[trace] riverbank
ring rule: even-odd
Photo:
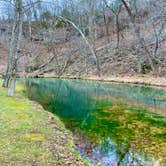
[[[156,77],[149,75],[142,75],[124,76],[103,76],[99,77],[94,75],[86,76],[56,76],[55,74],[49,73],[47,73],[43,75],[27,74],[22,74],[18,76],[21,77],[27,77],[34,78],[32,77],[52,78],[70,79],[79,79],[83,80],[100,81],[107,82],[124,83],[131,84],[142,85],[146,85],[160,87],[166,88],[166,78],[164,77]],[[1,74],[0,77],[1,78],[2,78]]]
[[[6,89],[0,87],[0,150],[0,165],[4,166],[11,165],[18,165],[22,166],[31,165],[43,165],[47,166],[58,165],[75,165],[76,163],[81,166],[82,165],[89,165],[88,162],[84,161],[76,151],[75,146],[73,142],[72,133],[68,131],[58,117],[46,111],[38,104],[33,101],[31,101],[26,97],[24,84],[17,83],[15,97],[6,97]],[[2,82],[0,79],[0,85]]]
[[[109,76],[111,77],[105,76],[100,76],[102,77],[94,76],[83,76],[79,77],[73,76],[62,76],[59,78],[72,79],[80,79],[96,81],[110,82],[123,83],[135,84],[142,85],[147,85],[151,86],[164,87],[166,88],[166,78],[164,77],[156,77],[148,75],[136,75],[134,76]],[[58,77],[53,74],[46,74],[41,77],[49,78],[52,77],[52,78],[56,78]]]

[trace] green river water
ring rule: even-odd
[[[39,102],[47,110],[57,115],[64,122],[65,126],[73,132],[74,139],[77,149],[82,156],[93,163],[101,163],[105,166],[115,166],[120,165],[122,166],[133,165],[137,166],[166,165],[166,89],[156,89],[152,87],[110,83],[106,83],[90,81],[72,80],[68,80],[36,78],[36,79],[26,79],[27,93],[29,98]]]

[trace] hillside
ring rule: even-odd
[[[166,5],[164,1],[160,0],[160,4],[155,1],[145,2],[143,4],[141,0],[135,2],[139,3],[134,7],[132,3],[126,3],[126,1],[122,1],[122,3],[115,2],[111,4],[104,3],[96,1],[96,4],[92,4],[87,8],[88,14],[86,10],[81,13],[78,10],[78,15],[72,15],[71,7],[69,2],[69,6],[64,9],[61,16],[53,16],[50,10],[40,11],[42,9],[38,9],[41,13],[39,18],[30,22],[25,20],[23,22],[21,44],[19,51],[19,58],[16,76],[46,76],[80,77],[92,77],[99,75],[104,78],[111,77],[148,75],[150,77],[166,77],[166,37],[164,13],[165,13],[164,6]],[[1,42],[0,49],[0,72],[3,76],[7,67],[8,53],[10,52],[9,45],[11,37],[11,33],[12,22],[9,20],[1,21],[0,29]],[[88,5],[82,2],[77,2],[78,8],[81,7],[78,5]],[[104,5],[102,10],[99,5]],[[118,13],[115,12],[117,9]]]
[[[82,42],[80,37],[74,37],[71,41],[63,42],[49,46],[38,41],[33,43],[28,42],[26,39],[23,39],[23,43],[24,43],[19,61],[18,74],[19,76],[26,75],[33,76],[47,74],[47,75],[51,74],[51,76],[66,76],[81,77],[94,76],[97,74],[96,67],[90,54],[86,55],[86,48],[80,48],[78,43]],[[141,55],[134,50],[132,50],[132,39],[129,44],[127,38],[130,33],[129,31],[122,41],[123,45],[122,47],[118,49],[115,47],[116,43],[116,36],[111,35],[108,37],[113,39],[110,44],[105,44],[106,37],[102,37],[97,39],[95,43],[96,47],[96,51],[99,61],[101,68],[101,72],[103,77],[120,76],[133,76],[143,74],[149,75],[153,76],[155,74],[148,69],[148,64],[146,67],[146,62],[142,68],[141,72],[138,71],[138,62],[137,58]],[[161,77],[166,77],[166,52],[165,47],[166,41],[161,41],[160,46],[158,59],[160,60],[160,64],[158,64],[158,68],[157,75]],[[1,74],[4,73],[7,65],[8,48],[4,43],[0,48],[0,68]],[[29,51],[32,46],[34,47],[34,56],[30,55]],[[40,67],[45,64],[44,68],[40,72]],[[56,56],[51,52],[56,50]]]

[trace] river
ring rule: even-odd
[[[79,153],[85,158],[94,163],[101,163],[105,166],[115,166],[120,165],[124,166],[129,165],[134,165],[139,166],[144,165],[148,166],[153,165],[164,165],[166,161],[166,90],[162,89],[158,89],[147,86],[131,85],[127,84],[107,83],[91,81],[75,80],[65,80],[50,78],[35,78],[35,79],[26,79],[27,93],[29,98],[38,102],[47,110],[58,116],[64,123],[67,128],[72,131],[75,144]]]

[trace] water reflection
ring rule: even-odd
[[[164,145],[162,150],[159,146],[163,144],[165,140],[166,128],[166,124],[165,117],[152,113],[147,112],[139,108],[130,107],[117,101],[122,100],[132,103],[138,103],[147,105],[155,108],[157,112],[159,107],[165,115],[166,101],[166,93],[164,90],[154,89],[149,87],[117,84],[82,81],[61,80],[55,79],[28,79],[26,82],[28,96],[33,99],[39,102],[48,110],[59,116],[68,128],[72,130],[74,134],[78,139],[75,141],[78,149],[83,156],[94,162],[100,162],[107,166],[126,165],[153,165],[157,160],[160,152],[162,157],[166,148]],[[155,152],[152,148],[156,145]],[[145,157],[148,152],[150,157]],[[152,161],[153,156],[156,160]]]
[[[62,80],[54,79],[29,79],[29,83],[32,82],[37,84],[35,85],[40,85],[41,90],[45,90],[46,87],[48,91],[52,90],[56,92],[57,97],[62,97],[64,94],[69,97],[76,97],[74,98],[75,100],[78,93],[80,94],[78,96],[82,97],[95,96],[103,96],[107,97],[107,99],[114,97],[116,98],[127,99],[150,105],[155,106],[162,108],[166,108],[166,90],[156,89],[146,86],[140,86],[120,84],[103,83],[99,82],[81,81]],[[84,101],[88,101],[86,99],[86,97]],[[80,93],[81,91],[82,95]],[[73,93],[74,90],[74,95]],[[62,92],[60,93],[57,92]]]
[[[117,144],[108,137],[109,138],[105,138],[107,139],[99,144],[101,145],[93,149],[93,154],[91,158],[88,159],[93,161],[100,162],[100,161],[106,166],[115,166],[117,165],[122,166],[126,165],[125,166],[129,165],[140,166],[144,165],[149,166],[154,164],[155,162],[150,160],[144,156],[135,151],[130,147],[127,147],[123,153],[124,154],[120,154],[117,150],[118,149]],[[86,157],[88,157],[87,155]]]

